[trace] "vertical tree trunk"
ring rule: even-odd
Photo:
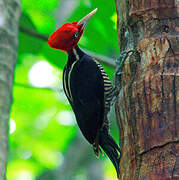
[[[14,69],[16,61],[17,47],[17,36],[18,22],[20,13],[20,9],[19,0],[0,0],[0,180],[4,180],[5,179],[6,167],[8,152],[8,123],[10,108],[10,106],[12,102],[12,89],[13,77]]]
[[[129,54],[122,69],[123,74],[120,79],[120,93],[116,105],[116,112],[118,120],[122,153],[120,164],[120,180],[152,180],[179,179],[179,67],[179,14],[179,0],[116,0],[116,4],[118,16],[118,24],[119,44],[121,52],[125,50],[127,51],[133,49],[137,51]]]

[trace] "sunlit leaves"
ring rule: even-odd
[[[59,0],[52,0],[48,1],[40,0],[22,0],[22,4],[23,12],[29,16],[34,24],[38,31],[43,33],[47,33],[51,32],[54,27],[55,23],[54,14],[54,10],[58,7],[59,3]]]
[[[30,18],[37,30],[42,33],[48,33],[52,32],[53,29],[55,25],[54,12],[54,10],[58,7],[59,1],[60,0],[52,0],[48,1],[40,0],[22,0],[22,7],[24,14],[27,14]]]
[[[116,12],[112,15],[111,19],[114,23],[114,28],[117,32],[117,13]]]
[[[58,83],[59,83],[59,78],[58,71],[54,71],[56,70],[46,61],[42,58],[34,64],[30,70],[28,75],[30,83],[34,86],[37,87],[52,87]]]
[[[53,16],[48,14],[45,12],[39,12],[34,9],[31,9],[29,13],[28,11],[29,15],[29,16],[34,24],[38,32],[39,31],[41,33],[48,34],[52,32],[55,26],[55,20]]]
[[[35,179],[35,175],[40,171],[40,169],[37,165],[36,167],[36,163],[32,161],[27,161],[19,159],[17,159],[8,163],[7,174],[7,179],[10,180],[24,180],[24,177],[26,177],[26,180],[31,180]]]
[[[61,72],[54,72],[56,68],[53,67],[45,61],[42,56],[29,55],[25,54],[20,56],[21,60],[21,64],[18,65],[16,69],[15,80],[15,85],[13,89],[14,102],[12,108],[11,116],[13,120],[11,120],[11,132],[13,127],[16,127],[15,131],[11,134],[10,139],[11,144],[10,155],[10,160],[8,166],[12,166],[18,160],[19,165],[18,167],[17,172],[19,171],[20,175],[17,174],[13,177],[20,176],[22,172],[27,172],[33,176],[34,176],[34,172],[31,168],[29,169],[29,163],[36,168],[40,169],[47,168],[54,168],[58,166],[61,161],[60,151],[63,152],[66,147],[71,139],[75,135],[76,131],[76,127],[74,125],[68,126],[59,123],[60,118],[64,118],[63,116],[59,117],[59,113],[71,108],[68,106],[66,102],[60,100],[59,94],[62,94],[60,89],[58,93],[52,89],[57,87],[57,85],[52,86],[52,83],[44,89],[37,88],[33,87],[33,83],[30,84],[29,74],[34,77],[33,81],[45,80],[49,83],[48,76],[43,75],[43,71],[47,66],[49,71],[50,69],[51,76],[54,75],[54,78],[57,78],[55,82],[58,82],[58,90],[60,87],[62,90],[62,85],[60,81],[59,81],[62,77]],[[34,70],[34,66],[40,62],[44,62],[41,68],[44,68],[44,69],[36,68]],[[28,167],[20,166],[21,163],[25,163]],[[8,168],[8,174],[11,174],[11,168]],[[35,80],[34,76],[38,76]],[[46,73],[48,74],[47,68]],[[45,62],[45,67],[43,66]],[[40,76],[42,79],[39,79]],[[43,77],[41,77],[42,73]]]
[[[30,9],[34,9],[35,11],[35,9],[39,11],[51,11],[57,8],[60,2],[59,0],[51,0],[47,2],[48,1],[40,0],[21,0],[22,7],[23,11],[29,11]]]

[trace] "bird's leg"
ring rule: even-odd
[[[116,100],[117,97],[119,93],[121,88],[120,85],[121,80],[123,72],[122,73],[122,69],[124,65],[125,61],[129,55],[129,53],[133,53],[137,51],[135,50],[130,50],[128,51],[124,51],[120,54],[120,58],[118,60],[117,58],[115,62],[116,64],[116,68],[114,78],[114,83],[113,81],[114,87],[114,98],[112,100],[111,105],[113,105]]]
[[[93,145],[93,150],[97,158],[99,158],[99,157],[100,152],[102,156],[103,154],[103,153],[100,147],[99,146],[99,131],[96,136],[95,141],[92,145]]]
[[[124,51],[120,54],[120,58],[118,59],[116,59],[116,69],[114,77],[114,86],[117,90],[117,95],[119,94],[120,86],[121,78],[123,73],[122,70],[126,59],[128,58],[129,54],[129,53],[133,53],[137,51],[135,50],[130,50],[128,51]]]

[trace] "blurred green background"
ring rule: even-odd
[[[7,172],[7,180],[30,180],[43,179],[54,180],[58,179],[67,180],[66,176],[72,176],[70,180],[85,180],[90,179],[90,166],[101,168],[102,172],[101,179],[110,180],[116,179],[116,175],[115,170],[110,161],[106,156],[102,157],[98,160],[96,159],[91,146],[87,143],[78,131],[74,115],[62,90],[62,72],[68,56],[63,52],[51,49],[45,41],[26,32],[20,30],[24,28],[48,36],[66,22],[71,22],[79,20],[93,9],[97,7],[98,11],[88,24],[86,29],[79,43],[79,46],[92,52],[101,55],[110,57],[114,59],[119,56],[118,43],[116,24],[117,15],[116,14],[115,1],[91,0],[21,0],[22,13],[20,21],[18,59],[15,74],[13,93],[13,104],[11,110],[9,139],[10,137],[10,148]],[[113,111],[112,116],[111,131],[118,143],[118,134]],[[103,66],[112,80],[114,71],[111,67]],[[69,160],[69,156],[74,161],[72,165],[64,164]],[[63,169],[64,178],[57,174]],[[79,142],[83,144],[80,148],[76,142]],[[85,152],[80,155],[75,155],[82,151]]]

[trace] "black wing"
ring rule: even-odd
[[[99,68],[96,63],[97,62],[94,62],[90,56],[84,55],[81,59],[77,61],[73,67],[73,68],[69,75],[70,75],[70,86],[72,98],[72,104],[71,104],[75,114],[77,121],[78,125],[86,139],[92,144],[94,143],[97,133],[101,127],[103,123],[104,115],[104,87],[103,78]]]

